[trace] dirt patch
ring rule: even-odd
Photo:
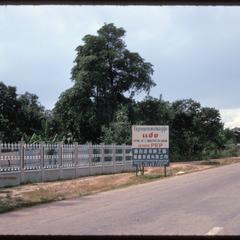
[[[179,172],[181,171],[185,173],[194,172],[203,170],[214,167],[210,165],[197,165],[196,163],[192,162],[190,163],[172,163],[170,167],[167,168],[167,175],[171,175],[169,176],[175,175]],[[164,169],[162,168],[148,168],[146,172],[146,174],[164,174]]]
[[[145,168],[145,175],[135,176],[135,173],[124,173],[109,175],[94,176],[78,178],[78,179],[32,184],[25,185],[14,187],[0,189],[0,213],[12,210],[17,208],[29,206],[47,202],[56,201],[75,198],[103,191],[124,187],[131,185],[143,183],[156,180],[164,177],[164,168]],[[215,159],[211,160],[194,162],[172,163],[167,169],[167,177],[179,175],[179,173],[184,174],[203,170],[228,164],[238,163],[240,162],[240,158],[225,158],[223,159]]]

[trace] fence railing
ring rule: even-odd
[[[84,145],[80,145],[76,143],[72,144],[46,144],[42,143],[38,144],[27,144],[23,142],[17,143],[0,143],[0,172],[8,172],[34,170],[54,168],[65,168],[93,166],[106,166],[115,164],[120,165],[127,161],[132,161],[131,152],[131,146],[127,145],[103,145],[105,144],[97,145],[88,144]]]

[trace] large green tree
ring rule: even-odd
[[[41,129],[41,122],[44,118],[45,120],[44,113],[44,108],[40,103],[36,94],[28,93],[30,92],[26,92],[23,94],[19,95],[18,99],[20,106],[20,110],[18,120],[19,124],[18,124],[21,130],[25,135],[29,136],[38,131]]]
[[[84,143],[88,141],[93,141],[95,137],[99,135],[98,122],[96,118],[96,109],[91,99],[86,96],[82,90],[77,87],[79,86],[75,86],[62,93],[55,107],[54,111],[54,115],[55,119],[59,124],[60,132],[66,135],[70,135],[73,139],[78,141]]]
[[[170,138],[173,148],[173,158],[180,160],[192,160],[201,158],[208,154],[213,149],[223,149],[224,145],[223,130],[223,123],[222,125],[219,111],[213,108],[205,107],[201,107],[201,104],[191,99],[184,99],[182,100],[178,100],[172,103],[172,107],[175,113],[175,115],[171,123],[171,127]]]
[[[63,129],[71,132],[76,135],[76,140],[83,142],[85,140],[99,141],[102,125],[108,127],[114,116],[119,104],[125,104],[137,93],[144,91],[149,92],[150,88],[155,85],[151,77],[153,73],[152,64],[144,60],[139,54],[128,50],[124,41],[125,31],[123,28],[119,28],[112,24],[106,24],[97,31],[97,35],[86,35],[83,39],[83,44],[76,48],[77,56],[74,62],[75,64],[72,69],[72,79],[74,82],[74,86],[61,95],[54,112],[61,123]],[[70,102],[75,104],[69,105]]]
[[[0,141],[7,142],[16,142],[24,138],[24,140],[28,139],[33,134],[37,132],[41,131],[41,121],[46,118],[44,113],[44,107],[39,103],[37,95],[27,92],[23,94],[17,94],[15,87],[6,85],[2,82],[0,82]]]
[[[7,142],[11,142],[15,141],[20,138],[21,134],[21,130],[19,128],[17,123],[18,119],[18,114],[20,110],[20,104],[17,99],[17,95],[15,87],[5,85],[3,82],[0,82],[0,141]]]
[[[164,101],[161,96],[159,99],[148,96],[143,100],[134,104],[133,120],[134,121],[132,122],[137,124],[142,123],[146,125],[169,125],[171,121],[171,120],[174,116],[174,113],[169,102],[165,101]]]

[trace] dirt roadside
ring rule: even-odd
[[[136,177],[134,173],[124,173],[108,175],[94,176],[78,178],[79,179],[50,182],[29,184],[8,188],[0,188],[0,213],[10,211],[18,208],[25,207],[48,202],[76,198],[87,195],[118,188],[125,187],[136,184],[140,184],[164,178],[164,172],[163,168],[146,168],[145,175]],[[234,158],[214,159],[206,161],[202,161],[171,163],[170,167],[167,168],[167,177],[169,177],[204,170],[229,164],[240,163],[240,157],[232,157]]]

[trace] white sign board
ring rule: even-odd
[[[137,148],[169,148],[169,126],[139,126],[133,125],[132,128],[132,147]]]
[[[158,166],[165,165],[169,165],[169,126],[154,126],[156,125],[151,126],[147,126],[133,125],[132,128],[132,151],[133,163],[134,165],[143,163],[146,165]]]

